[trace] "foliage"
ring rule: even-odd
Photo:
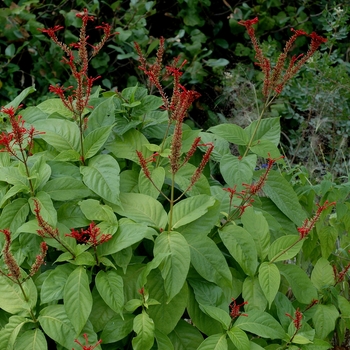
[[[279,148],[281,131],[280,118],[265,114],[287,87],[287,83],[305,63],[300,57],[287,58],[294,35],[274,67],[255,38],[256,19],[239,22],[248,29],[264,76],[263,100],[256,102],[259,117],[244,127],[234,124],[216,125],[205,131],[191,128],[184,120],[200,93],[181,85],[182,68],[187,67],[180,57],[164,68],[165,40],[160,38],[156,57],[150,64],[144,56],[140,44],[136,46],[140,68],[146,74],[148,87],[159,92],[159,97],[138,85],[115,91],[91,90],[95,78],[88,75],[89,41],[86,32],[91,15],[85,10],[78,13],[83,25],[77,43],[68,46],[56,39],[57,26],[44,30],[68,55],[66,62],[72,70],[72,87],[53,85],[49,89],[59,97],[47,99],[37,105],[21,109],[21,103],[34,89],[28,88],[1,110],[7,124],[0,137],[1,242],[2,252],[0,275],[0,340],[6,349],[71,349],[78,346],[84,349],[262,349],[328,349],[343,342],[349,327],[350,307],[347,277],[350,268],[348,247],[349,183],[336,184],[326,177],[320,184],[312,185],[305,172],[294,173],[287,170]],[[310,41],[309,58],[325,40],[316,34],[299,31],[295,33]],[[101,48],[111,33],[109,25],[103,25],[104,36],[91,52]]]

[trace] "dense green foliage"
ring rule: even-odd
[[[346,155],[349,106],[347,100],[349,77],[343,41],[348,32],[348,10],[326,2],[305,2],[294,8],[279,0],[241,3],[234,8],[208,0],[179,1],[117,1],[113,3],[75,1],[76,9],[70,3],[10,2],[0,12],[2,27],[1,55],[6,61],[0,71],[3,125],[0,142],[0,238],[2,253],[0,264],[0,343],[8,350],[82,349],[86,349],[185,350],[329,349],[348,342],[350,311],[348,274],[350,269],[349,239],[350,195]],[[262,62],[271,62],[271,72],[277,72],[279,56],[291,36],[290,27],[305,31],[295,36],[277,80],[267,76]],[[284,82],[291,56],[302,53],[309,59]],[[253,33],[260,37],[261,45],[249,43]],[[169,26],[155,25],[164,15]],[[47,95],[48,85],[58,98]],[[114,17],[106,15],[111,9],[117,13]],[[302,166],[292,166],[302,159]]]

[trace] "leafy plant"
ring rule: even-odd
[[[50,90],[59,96],[19,111],[21,102],[33,89],[25,90],[1,111],[10,124],[1,135],[0,171],[2,252],[0,280],[0,343],[7,349],[71,349],[77,345],[84,349],[261,349],[330,349],[332,343],[342,344],[349,326],[350,305],[346,277],[350,268],[348,246],[349,186],[327,180],[313,187],[303,170],[296,174],[284,170],[284,161],[278,148],[281,133],[279,117],[264,118],[265,112],[300,68],[325,40],[316,34],[296,31],[274,66],[261,50],[253,28],[258,19],[242,21],[252,39],[258,62],[264,73],[263,100],[258,106],[258,119],[244,128],[233,124],[216,125],[205,131],[192,128],[184,121],[199,93],[182,85],[180,81],[186,62],[178,58],[164,68],[165,41],[161,37],[155,60],[148,64],[140,46],[136,44],[141,70],[145,73],[150,89],[155,87],[161,97],[150,95],[146,88],[137,85],[118,91],[92,90],[95,79],[88,76],[89,48],[86,27],[92,16],[85,10],[78,14],[83,22],[78,43],[68,46],[58,40],[55,34],[61,27],[42,30],[68,54],[66,61],[77,84],[73,87],[51,86]],[[287,55],[294,41],[301,36],[311,37],[311,46],[305,57],[294,57],[287,63]],[[110,26],[103,24],[104,38],[91,49],[94,56],[111,34]],[[232,155],[232,144],[238,154]]]

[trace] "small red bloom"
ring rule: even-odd
[[[290,314],[286,313],[286,317],[287,316],[293,320],[293,323],[297,331],[298,330],[300,329],[302,325],[301,320],[302,322],[302,317],[303,317],[302,313],[301,313],[299,308],[297,308],[296,312],[295,310],[294,319]]]
[[[242,303],[237,305],[236,302],[237,301],[233,298],[232,297],[232,301],[230,305],[229,304],[230,310],[230,315],[232,319],[236,318],[239,316],[248,316],[247,314],[243,313],[240,312],[240,308],[245,305],[249,303],[246,301]]]
[[[258,23],[258,17],[253,18],[255,19],[247,20],[242,20],[237,23],[244,26],[247,28],[250,27],[254,24]]]
[[[47,33],[51,38],[54,37],[55,37],[55,32],[56,32],[64,28],[63,26],[57,25],[51,28],[46,29],[44,28],[38,28],[39,31],[43,33]]]

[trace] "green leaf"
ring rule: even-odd
[[[25,185],[21,184],[17,184],[13,186],[12,186],[1,199],[0,203],[0,207],[2,207],[4,203],[5,203],[11,198],[19,193],[23,193],[22,192],[26,193],[30,192],[29,187]]]
[[[0,229],[8,229],[12,232],[11,237],[13,241],[17,236],[14,234],[21,225],[24,224],[29,213],[29,209],[28,200],[24,198],[19,198],[5,206],[1,213],[0,218]]]
[[[191,263],[198,273],[207,281],[213,282],[219,286],[224,290],[231,286],[232,282],[232,276],[225,258],[215,243],[208,237],[197,236],[193,235],[194,236],[185,236],[189,246],[191,255]]]
[[[5,108],[8,108],[12,106],[12,107],[17,108],[26,97],[30,94],[36,91],[36,90],[34,86],[30,86],[30,87],[25,88],[17,97],[5,106]]]
[[[338,237],[338,231],[335,227],[331,226],[322,226],[321,228],[317,230],[317,234],[319,238],[320,242],[322,257],[326,259],[331,255],[334,250],[335,245]]]
[[[93,193],[83,184],[83,182],[77,179],[70,177],[62,176],[64,177],[58,177],[51,180],[46,183],[42,190],[48,194],[53,200],[58,201],[67,201],[71,200],[84,198],[89,196]]]
[[[263,311],[265,310],[267,305],[267,301],[259,283],[258,279],[255,275],[254,277],[246,277],[243,283],[242,288],[242,298],[246,301],[248,301],[248,304],[244,307],[246,311],[249,311],[253,309],[257,309]]]
[[[157,300],[161,304],[157,305],[149,305],[148,312],[155,324],[155,328],[165,334],[171,333],[183,315],[187,306],[188,292],[188,287],[186,282],[180,292],[169,302],[166,301],[168,299],[163,281],[159,270],[152,270],[147,279],[146,289],[150,291],[150,298]]]
[[[230,63],[227,59],[222,58],[218,59],[208,59],[205,64],[211,67],[223,67],[229,64]],[[233,124],[227,124],[230,125],[235,125]]]
[[[218,231],[221,239],[231,255],[238,263],[246,274],[250,276],[254,276],[258,264],[257,257],[257,252],[254,241],[250,234],[246,230],[241,227],[233,225],[229,225]]]
[[[156,239],[154,249],[154,254],[155,258],[159,254],[171,254],[163,260],[160,266],[161,273],[164,280],[165,289],[168,296],[167,302],[169,302],[175,295],[179,293],[183,286],[186,279],[190,264],[190,250],[187,242],[183,236],[179,233],[173,231],[169,233],[165,232],[161,233]]]
[[[39,157],[30,169],[30,175],[34,189],[35,190],[41,187],[49,180],[51,173],[51,169],[49,165],[45,163],[44,157]]]
[[[210,336],[203,341],[198,348],[198,350],[227,350],[228,346],[226,338],[226,334],[216,334]]]
[[[119,191],[120,193],[119,182],[120,182],[119,175],[120,170],[118,162],[111,156],[107,154],[101,154],[94,157],[89,160],[88,166],[82,166],[80,169],[81,173],[83,176],[83,180],[87,187],[104,199],[114,204],[119,204]]]
[[[158,350],[174,350],[174,349],[173,345],[167,335],[164,334],[156,329],[155,330],[155,337],[157,342]]]
[[[21,330],[25,323],[31,322],[28,319],[21,316],[11,316],[8,321],[8,322],[0,331],[0,340],[1,348],[5,350],[13,350],[18,348],[14,348],[14,345]]]
[[[18,337],[15,344],[15,349],[18,350],[47,350],[48,348],[45,336],[43,332],[40,329],[36,328],[36,329],[27,331]]]
[[[100,270],[96,276],[95,282],[97,290],[107,305],[113,310],[118,313],[121,312],[124,304],[123,281],[122,277],[118,275],[114,270],[105,272]]]
[[[306,218],[306,216],[300,204],[297,196],[295,192],[289,182],[277,171],[270,171],[267,179],[263,188],[265,193],[276,205],[283,214],[284,214],[293,222],[298,226],[301,226],[303,222]]]
[[[73,114],[72,113],[67,107],[65,107],[61,99],[59,98],[55,98],[53,99],[49,99],[44,101],[38,105],[37,106],[38,109],[45,113],[49,115],[56,113],[57,113],[66,118],[67,118],[71,119]]]
[[[278,291],[281,279],[279,271],[276,265],[265,262],[260,265],[259,269],[259,273],[258,277],[261,288],[266,298],[269,303],[269,308],[271,308],[271,305]]]
[[[143,309],[142,313],[136,316],[133,321],[133,330],[136,332],[137,336],[132,339],[132,345],[134,350],[148,350],[152,348],[154,341],[154,322]]]
[[[281,130],[280,125],[280,118],[279,117],[275,118],[269,118],[263,119],[259,121],[253,121],[244,131],[248,134],[249,140],[255,131],[258,122],[260,123],[258,128],[254,136],[253,141],[262,140],[267,140],[271,142],[276,146],[278,146],[280,139]]]
[[[269,314],[265,312],[258,310],[252,310],[247,313],[249,316],[240,316],[235,322],[234,326],[246,331],[264,338],[273,339],[284,339],[286,334],[280,324]]]
[[[35,200],[39,203],[40,209],[40,214],[44,220],[48,222],[48,224],[54,227],[56,227],[57,221],[57,213],[50,196],[46,192],[42,191],[37,193],[35,197],[32,197],[29,201],[29,203],[32,213],[35,214],[34,209],[34,200]]]
[[[210,128],[207,130],[209,131],[236,145],[242,145],[244,146],[248,144],[249,140],[248,133],[239,126],[235,124],[221,124]]]
[[[289,265],[277,264],[278,268],[281,274],[286,278],[292,289],[294,295],[297,300],[301,303],[306,304],[310,304],[313,299],[318,299],[316,288],[314,286],[304,270],[302,270],[299,266],[288,264]]]
[[[67,280],[66,284],[64,288],[64,305],[66,313],[76,332],[76,334],[79,334],[85,325],[87,321],[91,311],[92,307],[92,297],[89,286],[89,280],[86,271],[84,267],[78,267],[70,274]]]
[[[277,158],[281,155],[280,152],[275,144],[271,141],[262,139],[263,140],[258,140],[254,145],[250,147],[250,151],[261,157],[266,158]]]
[[[104,127],[112,126],[115,122],[115,118],[114,114],[115,112],[117,97],[114,95],[102,102],[95,107],[92,111],[88,118],[87,132],[90,133],[94,130]]]
[[[212,306],[208,305],[200,305],[200,309],[213,319],[221,323],[224,329],[228,330],[229,327],[231,322],[231,318],[229,315],[228,311],[225,311],[217,307]]]
[[[239,328],[234,326],[229,330],[228,330],[227,334],[232,342],[236,347],[237,349],[242,350],[249,350],[251,349],[250,344],[248,337],[244,331],[243,331]]]
[[[334,305],[326,305],[318,304],[316,307],[316,311],[312,318],[313,322],[316,332],[316,336],[320,339],[325,339],[329,333],[334,331],[336,323],[336,321],[339,316],[339,312]]]
[[[231,187],[237,186],[237,190],[239,191],[243,189],[242,183],[250,184],[253,177],[253,172],[255,168],[257,160],[257,155],[249,155],[245,157],[241,158],[229,154],[222,156],[220,163],[220,171],[226,183]]]
[[[270,243],[270,239],[269,226],[266,219],[261,212],[257,212],[251,207],[247,207],[242,215],[241,220],[243,224],[244,229],[248,231],[251,235],[256,243],[256,247],[260,260],[263,261],[267,255]]]
[[[177,229],[177,228],[192,222],[198,219],[203,216],[208,212],[208,208],[211,207],[215,204],[215,198],[211,197],[207,195],[203,194],[204,195],[199,195],[184,199],[178,203],[177,202],[173,208],[172,219],[172,229]]]
[[[44,123],[40,122],[33,123],[37,131],[44,132],[40,136],[50,145],[54,147],[58,152],[67,151],[74,151],[80,153],[81,150],[80,145],[80,133],[79,128],[76,123],[67,120],[61,119],[50,119],[49,122]]]
[[[325,258],[321,257],[316,263],[312,272],[311,276],[311,280],[314,286],[320,291],[324,288],[322,287],[330,286],[334,285],[335,281],[334,276],[334,272],[332,267],[329,261]]]
[[[140,223],[154,227],[165,229],[167,224],[167,215],[161,203],[155,199],[149,196],[143,194],[137,193],[120,193],[120,206],[113,206],[114,211],[120,215],[130,218],[136,222]]]
[[[147,195],[157,199],[159,195],[159,193],[158,189],[161,189],[164,183],[165,175],[165,169],[162,167],[158,167],[150,171],[151,175],[151,178],[153,182],[157,187],[157,188],[152,184],[150,180],[146,177],[143,171],[140,171],[138,181],[138,183],[139,193]],[[128,191],[123,191],[126,192]]]
[[[121,340],[130,334],[133,330],[133,321],[136,315],[129,314],[125,314],[122,319],[121,315],[116,315],[109,320],[106,325],[101,334],[101,339],[103,339],[103,343],[106,344],[113,343]]]
[[[54,268],[45,279],[43,282],[40,293],[41,303],[48,303],[52,301],[63,299],[63,293],[64,287],[69,276],[75,268],[72,264],[65,264],[63,265],[59,265]]]
[[[175,350],[197,350],[200,345],[203,341],[203,337],[201,333],[192,325],[181,319],[173,331],[168,335],[173,345]]]
[[[45,334],[58,343],[64,347],[70,349],[73,342],[77,335],[65,311],[65,305],[51,305],[41,310],[38,319],[41,326]]]
[[[111,207],[110,206],[101,204],[100,202],[94,199],[88,199],[79,202],[79,206],[81,209],[86,218],[91,221],[103,221],[114,222],[117,220],[115,215]]]
[[[268,256],[270,261],[276,262],[291,259],[298,254],[302,247],[304,242],[298,235],[288,235],[286,236],[282,236],[272,243],[270,247]],[[289,249],[287,248],[292,247]]]
[[[103,126],[96,129],[89,133],[84,139],[83,145],[84,153],[84,159],[88,159],[94,156],[101,148],[104,145],[108,138],[112,130],[113,126],[113,125],[109,126]]]

